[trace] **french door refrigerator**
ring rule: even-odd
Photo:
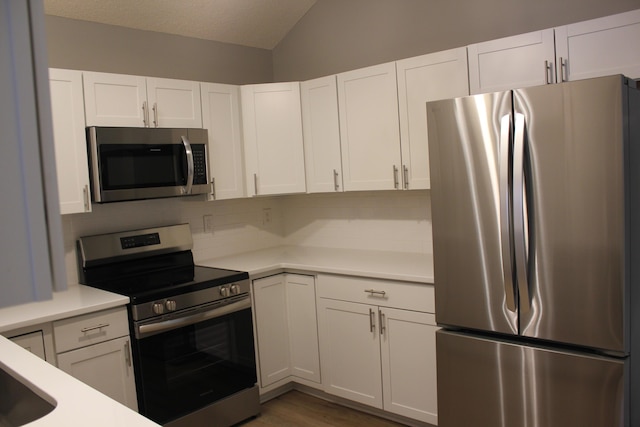
[[[640,288],[640,93],[633,82],[620,75],[426,103],[430,155],[436,318],[442,329],[437,332],[438,427],[597,427],[640,426]]]

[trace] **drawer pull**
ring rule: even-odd
[[[380,291],[372,289],[365,289],[364,292],[369,293],[370,293],[371,296],[377,295],[384,296],[386,295],[386,291]]]
[[[103,323],[105,324],[100,324],[95,326],[82,328],[81,331],[81,332],[86,333],[90,331],[96,330],[100,330],[104,328],[108,327],[111,325],[108,323]]]

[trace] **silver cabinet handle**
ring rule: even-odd
[[[393,165],[394,186],[395,189],[398,189],[399,185],[398,174],[398,169],[396,165]]]
[[[339,191],[339,187],[338,178],[339,175],[336,169],[333,169],[334,181],[334,187],[335,191]]]
[[[154,103],[153,107],[154,117],[154,122],[153,120],[154,127],[158,127],[159,126],[158,119],[158,110],[157,103]]]
[[[404,185],[404,189],[408,189],[409,187],[409,180],[408,167],[405,165],[403,165],[403,175]]]
[[[258,196],[258,180],[257,175],[258,174],[254,173],[254,195]]]
[[[552,70],[552,64],[547,60],[546,59],[544,65],[545,79],[545,83],[548,84],[553,83],[553,80],[550,74]]]
[[[377,295],[381,296],[385,296],[386,295],[386,291],[382,290],[383,291],[380,291],[372,289],[365,289],[364,292],[369,293],[370,293],[371,296]]]
[[[380,335],[384,335],[385,329],[386,329],[385,324],[385,314],[380,310],[379,310],[380,334]]]
[[[144,127],[149,127],[148,120],[147,101],[144,101],[142,105],[143,117],[143,123]]]
[[[567,60],[561,57],[559,58],[560,72],[560,81],[563,82],[567,81]]]
[[[99,324],[95,326],[87,327],[81,329],[82,334],[83,333],[86,333],[95,330],[100,330],[104,328],[108,327],[111,325],[108,323],[102,323],[104,324]]]
[[[215,186],[215,178],[212,178],[211,181],[211,194],[213,199],[216,199]]]
[[[125,353],[125,361],[128,367],[131,367],[132,365],[130,349],[130,342],[128,339],[125,343],[124,351]]]
[[[183,194],[191,194],[193,182],[194,174],[194,165],[193,154],[190,142],[188,140],[185,136],[181,136],[182,142],[184,146],[186,155],[187,163],[187,182],[185,187],[183,187]]]
[[[85,212],[89,212],[90,211],[89,194],[89,190],[88,185],[85,185],[83,189],[84,210]]]
[[[374,311],[370,308],[369,307],[369,312],[370,328],[370,332],[375,332],[375,315]]]

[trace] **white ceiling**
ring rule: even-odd
[[[316,0],[44,0],[45,14],[143,30],[160,32],[272,50],[278,44],[305,13],[315,4]]]

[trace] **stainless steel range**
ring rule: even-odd
[[[171,427],[217,426],[226,427],[260,413],[256,371],[249,279],[246,272],[196,266],[193,261],[191,232],[188,224],[82,237],[77,242],[80,283],[128,296],[131,302],[128,306],[138,401],[140,413],[160,424]]]

